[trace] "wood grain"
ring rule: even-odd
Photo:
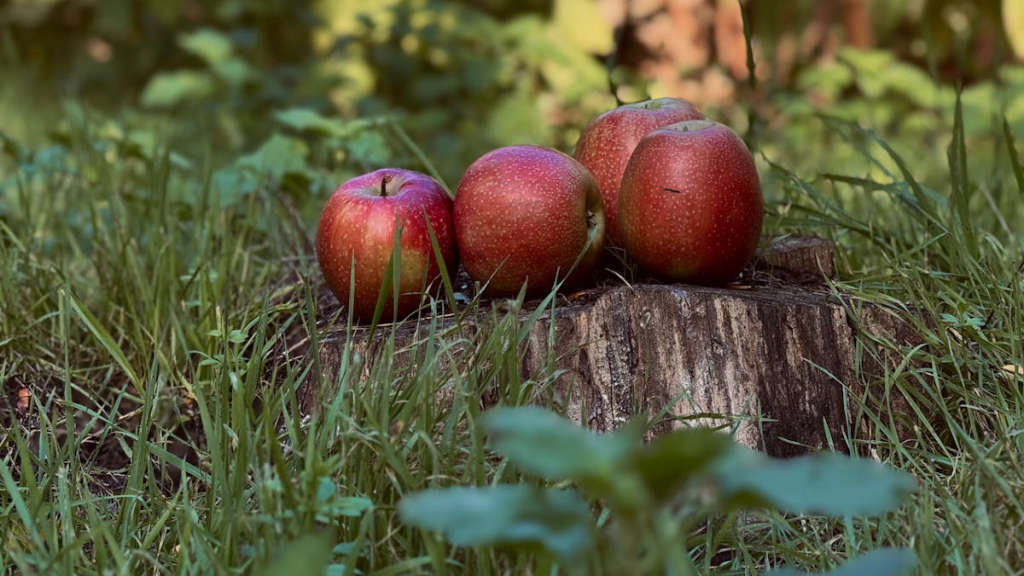
[[[574,420],[600,432],[615,429],[636,414],[663,415],[651,433],[656,434],[691,423],[735,427],[737,440],[773,455],[792,455],[827,446],[829,436],[840,445],[844,434],[855,434],[854,399],[865,395],[856,369],[858,330],[890,339],[913,338],[898,316],[876,306],[856,305],[823,289],[824,279],[833,276],[833,244],[818,238],[792,237],[780,240],[763,250],[747,275],[750,284],[723,288],[672,284],[619,284],[593,290],[582,302],[561,305],[532,325],[521,351],[521,377],[559,372],[553,389],[558,408]],[[336,375],[347,336],[328,328],[320,342],[321,371],[329,382]],[[397,350],[390,361],[414,364],[421,326],[408,324],[396,333]],[[380,354],[381,341],[369,342],[362,330],[350,336],[364,359]],[[468,322],[470,332],[486,330],[486,322]],[[320,403],[308,395],[304,404],[310,410]],[[450,391],[437,395],[440,403],[452,401]]]

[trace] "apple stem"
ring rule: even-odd
[[[390,180],[390,176],[386,176],[382,178],[380,188],[380,197],[387,197],[387,193],[386,186]]]

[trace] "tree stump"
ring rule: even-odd
[[[595,289],[582,302],[559,307],[532,327],[523,352],[522,370],[524,378],[550,367],[551,351],[559,374],[554,390],[556,401],[566,416],[599,432],[615,429],[637,414],[662,415],[651,432],[656,435],[688,422],[735,428],[737,441],[773,455],[788,456],[827,446],[829,436],[841,449],[844,435],[855,433],[855,400],[865,395],[856,371],[858,329],[884,338],[910,339],[908,328],[891,312],[875,306],[863,308],[853,323],[851,303],[826,291],[824,281],[833,274],[833,245],[825,240],[808,237],[789,237],[770,244],[744,274],[743,284],[721,288],[674,284],[619,284]],[[328,328],[320,341],[321,372],[333,382],[348,335]],[[375,345],[359,330],[351,336],[354,345],[372,359]],[[395,334],[399,345],[408,345],[414,338],[414,325]],[[300,393],[308,410],[320,403]]]

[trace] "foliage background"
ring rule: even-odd
[[[1014,135],[1024,135],[1024,69],[1013,50],[1023,53],[1024,23],[1015,2],[938,0],[751,2],[745,12],[752,28],[756,78],[748,78],[740,3],[729,0],[393,0],[293,2],[270,0],[165,3],[155,0],[10,0],[0,8],[0,128],[14,140],[31,145],[69,141],[69,105],[89,114],[116,149],[174,149],[177,164],[198,175],[203,167],[213,167],[214,192],[227,205],[244,199],[269,182],[279,183],[303,223],[311,227],[327,194],[351,175],[387,165],[426,170],[423,160],[393,126],[397,123],[426,154],[452,188],[473,159],[495,146],[526,142],[571,150],[585,122],[617,102],[664,96],[684,96],[746,137],[764,168],[769,160],[808,178],[832,172],[887,179],[898,168],[887,158],[872,160],[862,153],[873,146],[860,137],[842,138],[821,119],[822,115],[853,121],[885,138],[897,151],[912,158],[918,180],[940,189],[947,175],[944,132],[952,124],[956,87],[962,85],[965,129],[972,151],[971,170],[994,176],[984,199],[1001,207],[1009,180],[1001,128],[1004,117]],[[766,179],[767,199],[786,205],[787,196]],[[1009,221],[1016,220],[1021,208],[1008,205]],[[858,192],[842,191],[844,197],[857,202]],[[0,171],[13,167],[9,159],[0,161]]]
[[[435,158],[443,175],[454,182],[473,158],[498,145],[529,142],[571,149],[584,122],[616,101],[655,96],[685,96],[744,133],[748,130],[746,110],[753,105],[768,130],[786,131],[788,143],[817,137],[810,116],[819,111],[855,120],[913,143],[927,139],[936,119],[950,119],[955,83],[964,83],[968,130],[979,132],[1004,109],[1015,129],[1024,129],[1024,73],[1016,66],[1007,39],[1021,25],[1003,21],[1001,2],[942,0],[831,2],[751,3],[748,15],[756,31],[757,87],[748,82],[738,3],[726,1],[531,0],[527,1],[394,0],[295,2],[280,0],[173,2],[113,0],[9,0],[0,10],[0,116],[5,134],[40,139],[58,123],[60,102],[72,99],[126,120],[164,143],[207,141],[224,159],[250,151],[283,126],[273,121],[273,112],[302,106],[338,120],[381,115],[399,115],[412,137]],[[381,165],[403,151],[371,134],[358,134],[332,143],[328,167],[343,172]],[[866,39],[849,21],[861,17],[839,6],[859,3],[870,22]],[[772,158],[803,156],[792,150],[770,150]],[[608,64],[618,91],[609,91]],[[837,164],[850,160],[835,152]],[[179,122],[183,116],[203,122]]]

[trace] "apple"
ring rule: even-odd
[[[494,150],[477,159],[467,170],[458,186],[454,206],[455,231],[460,255],[467,274],[475,281],[488,283],[487,292],[497,295],[515,295],[526,283],[528,295],[535,296],[548,291],[572,269],[572,275],[566,282],[571,285],[592,272],[603,247],[604,235],[604,211],[600,192],[590,172],[572,157],[555,150],[536,146],[511,146]]]
[[[603,113],[591,121],[582,133],[576,145],[575,156],[594,176],[603,195],[605,209],[606,231],[609,244],[621,245],[621,232],[618,224],[617,201],[624,171],[635,148],[641,139],[652,130],[682,121],[705,118],[694,106],[684,100],[672,98],[660,98],[621,106]]]
[[[375,171],[352,179],[341,185],[326,202],[319,221],[316,240],[318,261],[328,286],[343,305],[349,304],[351,280],[354,275],[353,313],[355,317],[364,319],[372,317],[387,274],[395,247],[395,235],[400,230],[400,269],[396,280],[400,293],[396,311],[393,295],[387,294],[383,317],[388,318],[395,312],[402,318],[418,307],[423,289],[441,274],[428,231],[428,222],[435,235],[447,270],[454,274],[457,263],[451,200],[440,184],[429,176],[408,170],[388,168]]]
[[[696,120],[674,124],[651,132],[639,142],[626,168],[618,200],[619,224],[626,251],[642,268],[663,279],[708,284],[723,284],[734,280],[754,254],[761,235],[763,202],[758,173],[752,156],[741,139],[728,127],[712,121]]]

